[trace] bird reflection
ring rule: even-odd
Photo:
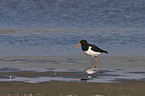
[[[99,70],[99,68],[95,67],[97,68],[91,68],[93,67],[85,69],[85,72],[89,75],[91,75],[97,73]]]
[[[92,68],[88,68],[84,70],[87,74],[87,75],[81,78],[77,79],[77,80],[85,82],[87,82],[87,81],[92,79],[92,75],[98,72],[99,70],[99,68],[94,68],[90,67]]]

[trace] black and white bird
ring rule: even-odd
[[[104,50],[103,50],[96,46],[92,44],[87,43],[87,41],[85,40],[81,40],[79,44],[74,48],[76,48],[81,45],[82,49],[86,55],[92,56],[92,68],[94,68],[93,61],[95,56],[95,62],[96,60],[95,64],[95,68],[97,64],[98,59],[97,61],[97,56],[102,53],[107,53],[108,55],[108,52]]]

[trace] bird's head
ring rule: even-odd
[[[81,40],[79,44],[74,48],[76,48],[81,45],[86,45],[87,43],[87,41],[85,40]]]

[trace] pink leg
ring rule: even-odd
[[[94,57],[92,57],[92,69],[93,67],[93,63]]]
[[[96,60],[95,64],[95,68],[98,62],[97,57],[95,57],[95,62]]]

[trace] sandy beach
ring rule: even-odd
[[[96,83],[78,82],[62,82],[52,81],[50,82],[46,82],[35,84],[26,83],[22,82],[0,82],[0,96],[144,96],[145,94],[145,90],[144,92],[145,86],[145,82],[135,83]]]

